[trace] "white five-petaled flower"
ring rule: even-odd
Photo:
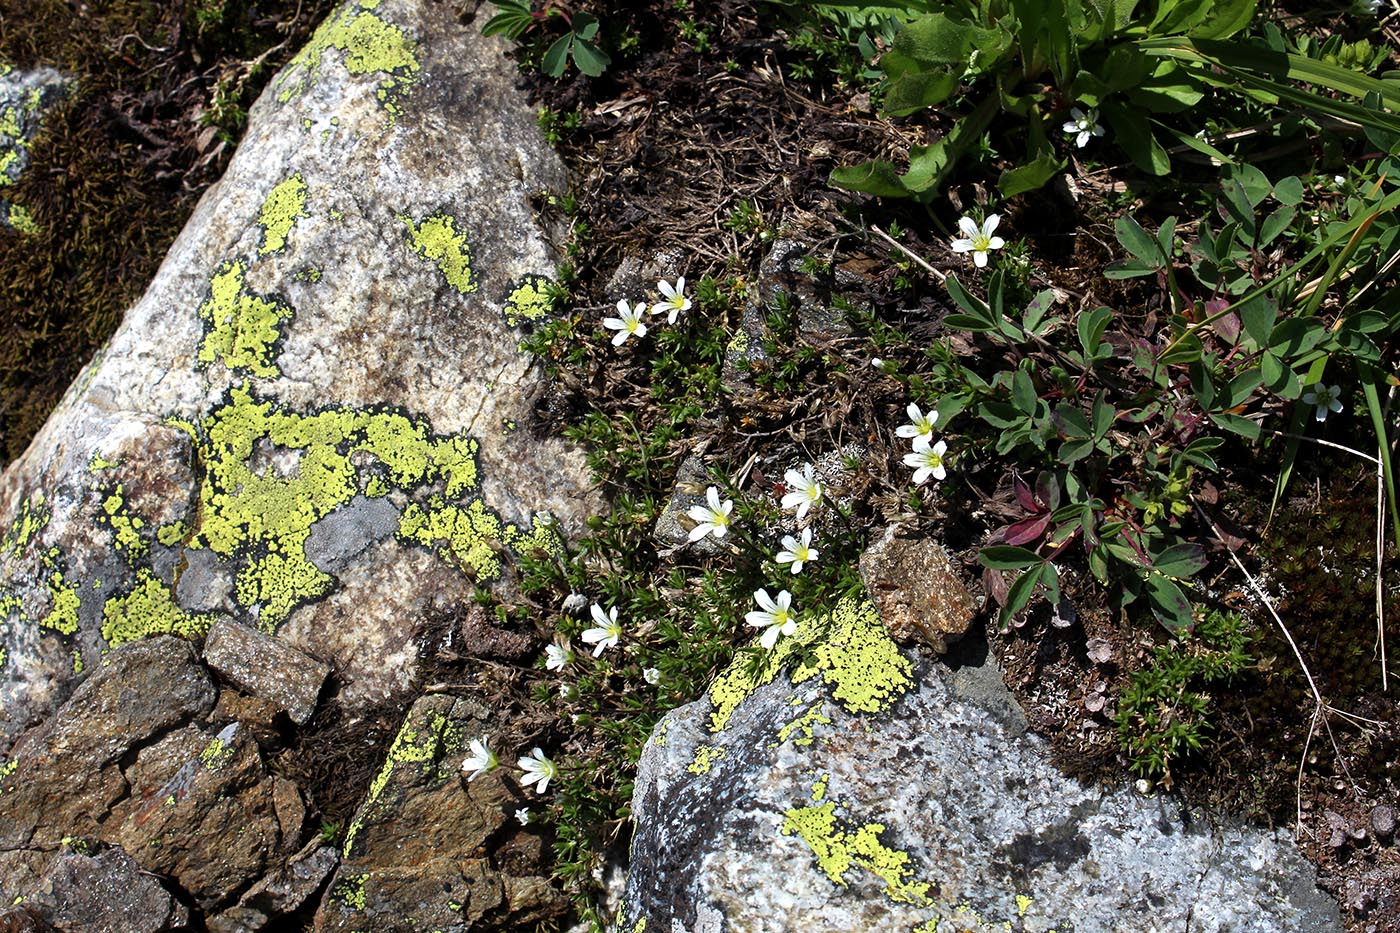
[[[688,509],[688,516],[697,523],[689,534],[689,540],[693,542],[711,534],[718,539],[724,537],[730,524],[733,501],[728,499],[720,501],[717,487],[709,486],[706,493],[707,504],[697,504]]]
[[[819,555],[819,550],[811,547],[812,529],[808,527],[803,529],[800,541],[791,535],[784,536],[782,540],[782,549],[775,558],[778,563],[792,563],[791,571],[794,575],[800,573],[805,563],[815,560]]]
[[[972,252],[975,266],[981,268],[987,266],[989,250],[1002,248],[1006,242],[1000,237],[992,235],[999,223],[999,214],[990,214],[980,226],[970,217],[962,217],[959,221],[959,229],[963,234],[963,238],[952,240],[951,247],[954,252]]]
[[[916,438],[913,444],[913,451],[903,457],[904,464],[916,469],[912,480],[917,484],[923,484],[931,474],[937,480],[946,479],[946,471],[943,461],[947,446],[942,440],[931,446],[926,438]]]
[[[805,465],[802,473],[792,469],[786,471],[784,479],[789,491],[781,498],[781,505],[784,509],[796,507],[796,516],[799,521],[806,516],[811,507],[819,503],[824,491],[822,484],[814,478],[814,465],[809,463]]]
[[[896,428],[896,435],[902,438],[931,440],[938,414],[935,409],[923,414],[917,404],[911,403],[906,410],[911,422]]]
[[[661,676],[658,668],[647,668],[643,670],[643,677],[646,683],[654,686],[658,684]]]
[[[546,669],[552,671],[561,671],[575,660],[575,654],[567,643],[561,644],[553,644],[546,646]]]
[[[665,300],[656,303],[651,306],[651,314],[655,315],[663,313],[668,313],[668,323],[674,324],[677,320],[680,313],[691,308],[692,302],[684,293],[686,279],[682,276],[677,278],[674,286],[664,280],[659,281],[657,287]]]
[[[753,594],[760,609],[748,612],[745,617],[746,623],[750,626],[764,629],[760,643],[765,650],[771,650],[780,636],[791,636],[796,630],[795,614],[790,610],[791,596],[787,590],[781,590],[775,599],[769,596],[766,589],[760,589]]]
[[[489,747],[490,736],[486,735],[470,741],[471,755],[464,759],[461,767],[464,772],[472,772],[468,778],[468,782],[473,781],[481,775],[495,769],[499,763],[497,757]]]
[[[578,695],[578,690],[573,684],[567,683],[560,683],[558,689],[558,694],[561,700],[566,702],[574,700]]]
[[[517,765],[524,773],[522,781],[525,785],[536,784],[536,791],[542,794],[546,791],[549,781],[557,776],[558,768],[543,752],[541,748],[535,747],[529,756],[518,759]]]
[[[1071,112],[1071,120],[1064,123],[1062,128],[1065,133],[1075,137],[1076,148],[1083,148],[1088,142],[1091,137],[1100,137],[1104,135],[1104,127],[1098,123],[1098,112],[1096,108],[1090,108],[1087,114],[1077,107],[1072,107]]]
[[[1325,421],[1331,412],[1340,412],[1344,406],[1340,403],[1341,387],[1337,385],[1329,386],[1317,382],[1301,395],[1304,404],[1315,406],[1315,421]]]
[[[602,324],[604,328],[619,331],[612,339],[613,346],[621,346],[629,336],[644,337],[648,329],[641,317],[647,311],[644,303],[639,302],[634,306],[624,299],[618,301],[616,307],[620,316],[603,318]]]
[[[623,630],[618,620],[618,610],[614,605],[606,615],[600,605],[594,602],[591,607],[590,612],[596,626],[583,632],[581,637],[584,642],[596,645],[592,656],[599,657],[604,650],[618,644]]]
[[[515,811],[515,817],[522,826],[528,825],[532,819],[531,811],[528,807],[520,808]]]

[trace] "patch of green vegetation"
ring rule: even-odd
[[[1172,782],[1172,765],[1189,754],[1201,752],[1211,727],[1211,689],[1227,684],[1254,663],[1250,653],[1252,639],[1243,620],[1238,615],[1211,610],[1204,613],[1190,635],[1158,647],[1147,667],[1134,673],[1120,700],[1116,721],[1120,743],[1134,771],[1160,781],[1169,789]]]

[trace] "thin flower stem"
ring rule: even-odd
[[[894,239],[879,227],[871,224],[869,229],[890,245],[931,274],[935,276],[940,282],[946,282],[947,276],[929,264],[926,260],[914,253]]]

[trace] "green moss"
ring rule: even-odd
[[[351,75],[384,74],[376,93],[382,105],[392,117],[401,113],[400,98],[418,79],[422,68],[417,55],[417,44],[405,31],[370,12],[378,4],[362,1],[348,3],[327,19],[308,44],[289,64],[277,86],[278,100],[284,103],[299,95],[319,76],[327,51],[339,51],[342,65]]]
[[[781,640],[757,670],[753,670],[745,658],[738,658],[714,680],[708,695],[714,707],[709,726],[711,733],[722,730],[738,705],[757,688],[771,681],[786,664],[796,664],[789,677],[795,685],[820,676],[836,702],[850,713],[876,713],[886,710],[912,687],[911,665],[888,635],[874,606],[867,600],[845,599],[829,614],[813,612],[800,616],[794,636]]]
[[[416,253],[436,264],[449,285],[464,295],[478,290],[472,267],[472,253],[464,234],[459,233],[451,216],[441,213],[428,216],[416,225],[410,217],[401,215],[397,218],[408,226],[409,245]]]
[[[135,585],[128,593],[109,598],[104,605],[100,634],[110,649],[127,642],[157,634],[173,634],[188,638],[203,637],[214,617],[209,614],[189,614],[176,605],[166,584],[148,569],[142,568],[137,573]]]
[[[296,173],[276,186],[269,194],[260,209],[257,222],[263,229],[262,243],[259,249],[259,256],[282,250],[285,246],[287,237],[298,218],[307,215],[305,208],[306,202],[307,185],[301,173]]]
[[[856,868],[863,868],[885,882],[885,893],[892,901],[921,907],[932,905],[930,894],[932,886],[915,878],[908,853],[884,845],[879,838],[886,828],[882,823],[869,823],[855,827],[836,817],[837,803],[830,801],[815,806],[794,808],[786,811],[782,830],[783,835],[799,834],[815,855],[819,866],[832,882],[843,887],[847,885],[846,875]]]
[[[547,276],[528,274],[517,280],[512,286],[503,304],[503,313],[508,326],[518,326],[525,323],[533,323],[545,319],[552,311],[555,303],[553,283]]]
[[[231,371],[267,378],[276,376],[281,372],[272,360],[281,336],[280,326],[295,313],[291,307],[277,300],[255,295],[245,290],[244,278],[248,267],[242,260],[231,260],[222,264],[211,279],[210,294],[197,310],[205,325],[205,332],[196,357],[203,368],[219,360]]]
[[[144,557],[149,551],[149,543],[140,533],[145,524],[139,516],[132,515],[126,503],[123,486],[119,485],[105,496],[97,520],[99,524],[109,528],[113,534],[115,547],[129,563]]]

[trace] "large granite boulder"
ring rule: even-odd
[[[340,701],[351,707],[410,699],[423,631],[458,611],[476,585],[509,580],[512,552],[552,546],[600,508],[581,455],[561,441],[528,431],[538,373],[518,346],[520,328],[541,311],[541,277],[553,272],[554,255],[530,205],[531,196],[564,185],[563,167],[541,140],[499,39],[485,40],[447,4],[421,0],[353,0],[334,13],[252,108],[247,134],[225,176],[202,200],[156,277],[104,351],[87,367],[31,446],[0,478],[0,755],[23,729],[50,713],[103,655],[124,642],[162,632],[200,640],[219,613],[274,637],[337,671]]]
[[[1342,929],[1337,907],[1314,884],[1312,869],[1282,831],[1190,819],[1171,799],[1084,787],[1054,769],[1045,743],[1031,734],[993,665],[952,671],[932,661],[913,662],[891,641],[872,604],[848,601],[824,617],[814,612],[756,673],[742,659],[715,681],[708,698],[672,712],[659,723],[643,755],[634,802],[635,836],[619,931],[662,930],[693,933],[749,930],[1012,931],[1325,931]]]

